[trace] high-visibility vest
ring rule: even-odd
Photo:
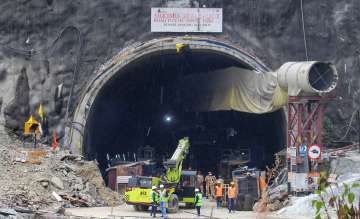
[[[236,189],[234,185],[233,187],[229,187],[228,192],[228,198],[236,198]]]
[[[259,182],[259,187],[260,191],[265,191],[265,190],[267,186],[265,179],[262,177],[260,177],[258,178]]]
[[[167,190],[164,190],[160,191],[160,202],[167,202],[166,191]]]
[[[151,191],[150,195],[151,193],[151,202],[153,203],[157,203],[159,201],[159,197],[157,192],[153,191]]]
[[[215,196],[218,197],[222,197],[223,195],[223,191],[221,186],[217,185],[215,188]]]
[[[200,208],[203,204],[203,199],[202,201],[203,196],[202,198],[202,193],[199,192],[195,194],[195,203],[196,201],[195,206],[200,206]]]

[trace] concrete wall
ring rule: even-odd
[[[42,102],[48,115],[50,126],[56,127],[61,137],[68,103],[68,95],[74,82],[74,94],[70,102],[69,111],[71,115],[88,77],[103,63],[123,48],[137,41],[142,41],[168,35],[150,32],[150,7],[196,7],[199,2],[188,0],[173,1],[169,0],[104,0],[100,1],[78,0],[2,0],[0,4],[1,11],[0,18],[0,60],[0,127],[4,124],[12,130],[21,129],[22,125],[29,113],[34,113],[40,102]],[[282,62],[305,60],[305,55],[300,8],[300,1],[296,0],[207,0],[199,3],[208,7],[222,7],[224,14],[224,33],[213,35],[236,43],[254,53],[275,70]],[[333,61],[337,66],[340,76],[341,84],[337,94],[343,98],[336,103],[337,107],[329,110],[327,115],[338,125],[337,136],[342,134],[341,128],[359,104],[359,49],[359,44],[360,2],[347,0],[322,0],[312,1],[304,0],[304,17],[309,59]],[[54,101],[55,88],[63,83],[63,97]],[[79,39],[78,30],[82,34]],[[5,133],[1,127],[0,133]],[[74,78],[73,71],[77,72]]]

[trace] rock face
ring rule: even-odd
[[[11,129],[14,130],[18,130],[22,128],[22,123],[17,122],[20,121],[26,121],[27,118],[30,112],[29,99],[29,93],[30,89],[29,86],[29,82],[26,71],[26,68],[22,68],[16,83],[15,94],[14,100],[4,109],[4,113],[6,120],[6,126]]]
[[[89,1],[79,0],[64,0],[60,1],[44,0],[25,1],[2,0],[0,4],[1,11],[0,20],[1,27],[0,36],[0,126],[6,125],[11,130],[21,130],[24,122],[30,113],[34,115],[41,102],[49,119],[50,128],[57,128],[61,137],[66,115],[71,115],[89,76],[102,64],[123,48],[132,43],[156,38],[170,34],[150,32],[150,7],[193,7],[202,6],[223,8],[224,19],[223,33],[210,35],[220,38],[226,39],[241,46],[254,53],[268,65],[276,70],[283,62],[306,60],[302,25],[300,1],[296,0],[277,1],[273,0],[231,0],[227,1],[217,0],[200,1],[190,0],[144,0],[121,1],[117,0]],[[309,60],[327,60],[335,63],[339,71],[341,83],[337,93],[342,99],[330,104],[337,107],[329,107],[327,115],[335,125],[336,135],[341,136],[344,132],[343,126],[359,106],[359,44],[360,2],[344,0],[319,0],[317,1],[303,1],[304,28]]]

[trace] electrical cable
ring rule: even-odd
[[[352,115],[348,124],[349,125],[347,125],[342,128],[347,127],[347,129],[345,133],[339,140],[339,141],[343,141],[347,136],[348,135],[351,128],[354,128],[352,129],[356,130],[352,125],[353,121],[357,111],[355,111],[357,110],[353,111]]]
[[[78,42],[79,44],[77,52],[77,56],[75,65],[73,73],[72,82],[69,95],[68,98],[67,107],[66,109],[65,120],[66,124],[68,122],[69,114],[71,99],[72,97],[75,84],[76,76],[78,73],[80,62],[81,55],[83,44],[82,36],[80,30],[77,28],[73,26],[69,26],[75,28],[76,32],[77,30],[78,38]],[[59,38],[54,41],[55,43]]]
[[[303,4],[303,0],[300,0],[301,16],[302,20],[302,24],[303,38],[305,50],[306,60],[309,61],[308,56],[308,51],[307,46],[306,35],[305,28],[304,19]]]
[[[40,49],[21,49],[9,46],[5,43],[0,43],[0,46],[11,51],[25,55],[29,56],[36,55],[42,52],[43,51],[48,51],[54,47],[54,46],[59,40],[65,32],[66,30],[71,29],[75,29],[81,35],[80,31],[77,27],[68,25],[70,26],[68,26],[64,27],[59,33],[58,35],[50,45],[51,46]]]
[[[77,51],[77,56],[72,77],[72,81],[66,109],[65,118],[65,123],[68,123],[69,114],[69,110],[75,84],[76,76],[78,72],[79,68],[81,55],[83,44],[82,36],[81,32],[77,27],[73,26],[66,26],[60,31],[58,35],[49,46],[41,49],[29,49],[31,50],[21,49],[11,47],[4,43],[0,43],[0,47],[2,47],[9,50],[20,54],[25,55],[30,57],[45,52],[45,56],[47,57],[52,55],[54,50],[53,49],[58,41],[59,41],[66,31],[72,29],[76,31],[77,35],[78,44],[79,44]]]

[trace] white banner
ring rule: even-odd
[[[223,21],[222,8],[151,8],[151,32],[222,32],[222,23]]]

